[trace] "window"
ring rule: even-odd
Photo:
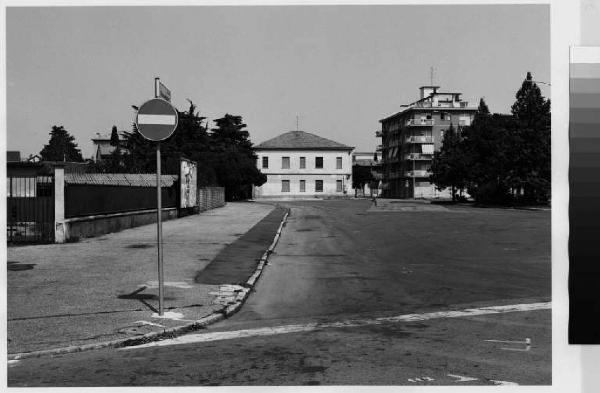
[[[290,167],[290,157],[282,157],[282,169],[289,169]]]
[[[282,180],[282,192],[290,192],[290,181],[288,180]]]
[[[336,192],[341,192],[343,191],[342,188],[343,187],[342,180],[336,180]]]
[[[315,160],[315,168],[322,169],[323,167],[323,157],[316,157]]]
[[[336,157],[336,169],[342,169],[342,157]]]
[[[304,180],[300,180],[300,192],[305,192],[306,190],[306,181]]]
[[[300,157],[300,169],[305,169],[306,167],[306,157]]]
[[[440,133],[440,139],[443,140],[444,138],[444,130],[441,130]]]
[[[316,180],[315,183],[315,192],[323,192],[323,180]]]
[[[266,156],[262,157],[262,168],[263,168],[267,169],[268,167],[268,158],[269,157]]]

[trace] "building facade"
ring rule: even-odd
[[[94,151],[93,161],[98,162],[109,157],[111,153],[115,150],[114,146],[110,145],[111,134],[106,134],[96,133],[95,137],[92,140]],[[125,143],[125,131],[118,131],[119,139],[121,146]],[[120,148],[123,150],[123,147]]]
[[[267,176],[267,182],[261,186],[254,188],[254,198],[279,197],[301,198],[306,197],[341,196],[347,195],[352,186],[352,168],[351,155],[353,148],[331,140],[303,131],[290,131],[255,146],[258,169]]]
[[[449,190],[439,191],[429,182],[430,170],[434,151],[439,151],[445,133],[452,123],[455,129],[470,125],[477,110],[477,106],[470,106],[468,102],[461,100],[461,93],[449,92],[438,92],[439,86],[421,86],[419,100],[407,105],[403,105],[405,109],[381,120],[381,131],[377,131],[376,136],[382,138],[382,143],[379,148],[382,154],[383,196],[391,198],[442,198],[451,197]]]

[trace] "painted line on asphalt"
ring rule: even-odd
[[[446,311],[415,314],[409,314],[371,319],[360,319],[326,323],[315,323],[288,325],[231,331],[191,334],[161,341],[144,344],[133,347],[121,348],[125,350],[159,346],[165,346],[198,343],[234,339],[306,332],[331,328],[357,327],[393,323],[423,321],[433,319],[456,318],[469,317],[483,315],[544,310],[551,309],[551,302],[541,302],[537,303],[521,304],[475,308],[453,311]]]
[[[479,379],[477,378],[471,377],[458,375],[452,374],[448,374],[446,375],[452,378],[456,378],[457,380],[453,381],[456,383],[465,382],[476,381]]]

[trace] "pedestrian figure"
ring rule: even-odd
[[[372,206],[378,207],[377,206],[377,201],[376,196],[372,196]]]

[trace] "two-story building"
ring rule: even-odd
[[[115,147],[110,144],[111,134],[106,134],[96,133],[92,140],[94,152],[93,161],[97,162],[101,161],[109,157],[111,153],[115,150]],[[122,146],[125,142],[125,135],[126,131],[118,131],[119,140],[121,144],[121,150],[123,150]]]
[[[383,129],[376,132],[376,136],[383,138],[380,148],[382,155],[383,179],[383,196],[393,198],[427,198],[450,197],[450,190],[439,191],[429,182],[430,170],[434,152],[439,150],[442,144],[444,134],[452,124],[455,129],[470,125],[478,108],[461,99],[461,93],[451,92],[438,92],[439,86],[421,86],[420,91],[420,99],[408,105],[402,105],[406,109],[380,120]]]
[[[257,164],[259,170],[267,176],[267,182],[261,186],[254,189],[254,197],[288,197],[292,198],[334,196],[342,196],[347,195],[352,186],[352,147],[303,131],[291,131],[268,140],[255,146],[255,151],[258,157]]]

